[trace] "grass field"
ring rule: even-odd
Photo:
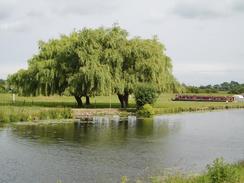
[[[154,106],[156,113],[160,114],[169,113],[173,113],[189,111],[193,111],[210,110],[220,109],[239,108],[244,108],[244,102],[228,102],[230,103],[222,102],[205,102],[185,101],[173,101],[170,99],[174,97],[174,94],[164,94],[166,95],[161,95],[157,101],[154,105]],[[223,93],[220,93],[216,94],[198,94],[200,95],[204,95],[223,96],[231,96],[231,95]]]
[[[7,119],[3,121],[15,121],[20,118],[15,117],[9,118],[5,116],[16,114],[15,116],[26,116],[25,114],[28,114],[28,118],[30,121],[33,118],[41,118],[42,120],[43,111],[54,111],[49,115],[45,118],[56,118],[57,116],[62,117],[59,113],[63,110],[77,107],[74,97],[68,96],[52,96],[48,97],[44,96],[32,97],[28,97],[16,96],[15,104],[13,103],[11,94],[0,94],[0,119],[2,115]],[[196,102],[174,101],[170,100],[174,97],[174,94],[162,94],[157,101],[153,106],[156,114],[175,113],[189,111],[213,110],[218,109],[241,108],[244,108],[244,102],[240,103],[236,102],[224,103],[226,102]],[[84,108],[110,108],[110,99],[111,101],[111,108],[119,108],[120,104],[118,99],[116,95],[111,96],[111,98],[108,96],[91,97],[91,106],[84,106]],[[135,102],[132,96],[129,100],[129,108],[131,112],[135,107]],[[214,95],[229,95],[224,93],[219,94],[211,94]],[[203,95],[212,95],[210,94],[200,94]],[[55,111],[59,114],[54,115]],[[21,121],[27,118],[22,119],[21,117]],[[38,117],[32,117],[36,115]]]
[[[57,95],[48,97],[44,96],[32,97],[28,97],[16,96],[16,101],[14,104],[12,101],[12,94],[0,94],[0,106],[27,106],[50,107],[77,107],[76,101],[75,101],[74,97],[70,96],[59,96]],[[244,106],[244,103],[238,103],[234,102],[226,104],[225,102],[196,102],[174,101],[170,99],[174,98],[175,94],[162,94],[154,105],[155,108],[172,108],[176,107],[189,108],[187,107],[198,108],[222,106]],[[83,106],[89,108],[110,108],[110,96],[99,96],[97,97],[91,97],[91,106]],[[120,106],[119,101],[116,95],[111,95],[111,108],[119,108]],[[130,96],[129,104],[129,108],[135,108],[135,102],[132,96]],[[230,94],[219,93],[217,94],[198,94],[201,95],[211,95],[226,96]],[[83,98],[83,102],[86,100]]]
[[[8,105],[17,106],[28,106],[49,107],[70,107],[74,108],[77,107],[76,101],[75,101],[74,97],[70,96],[59,96],[57,95],[48,97],[48,96],[28,97],[16,96],[16,100],[14,104],[13,105],[12,99],[12,95],[10,94],[0,94],[0,106]],[[108,96],[101,96],[97,97],[91,97],[91,104],[88,108],[109,108],[110,106],[110,97]],[[112,95],[114,96],[111,96],[111,107],[114,108],[118,108],[120,107],[119,100],[118,100],[116,95]],[[129,106],[134,108],[134,100],[129,102],[133,104]],[[82,98],[84,103],[85,103],[85,98]]]

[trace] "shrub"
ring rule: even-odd
[[[138,111],[138,115],[144,117],[150,117],[154,115],[155,113],[153,108],[150,104],[146,104]]]
[[[127,177],[125,176],[124,175],[121,179],[121,183],[127,183],[128,181]]]
[[[207,165],[208,173],[207,171],[207,176],[208,176],[211,183],[234,183],[239,182],[240,176],[238,173],[237,168],[228,164],[224,162],[223,158],[217,158],[213,163],[212,165]]]
[[[159,96],[156,88],[150,84],[141,84],[137,86],[134,93],[137,107],[138,109],[145,105],[146,104],[151,104],[155,103],[158,97]]]
[[[10,122],[15,122],[19,121],[19,117],[17,113],[13,113],[9,115],[9,118]]]
[[[0,122],[6,122],[6,123],[10,122],[10,117],[7,115],[1,112],[0,113]]]

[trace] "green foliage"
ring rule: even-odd
[[[224,82],[220,84],[213,85],[199,86],[201,87],[192,86],[188,86],[184,85],[187,93],[215,93],[222,92],[224,91],[229,93],[230,94],[240,94],[244,93],[244,84],[239,84],[238,82],[232,81],[230,82]]]
[[[128,181],[127,177],[126,176],[122,176],[121,179],[121,183],[127,183]]]
[[[177,91],[181,85],[177,82],[172,73],[172,68],[171,59],[165,53],[164,45],[160,43],[156,37],[149,39],[144,39],[137,37],[129,39],[128,34],[125,30],[116,25],[111,28],[106,28],[89,29],[85,28],[79,31],[75,31],[68,35],[63,35],[56,39],[51,39],[47,42],[39,41],[39,52],[28,61],[28,69],[19,71],[8,78],[8,82],[11,88],[16,91],[21,95],[28,96],[44,95],[47,96],[56,94],[61,95],[65,94],[74,96],[79,99],[83,96],[89,96],[108,95],[111,93],[128,96],[134,92],[134,89],[137,84],[147,82],[152,84],[160,92],[164,92]]]
[[[155,114],[154,109],[150,104],[146,104],[138,111],[138,115],[142,117],[148,117],[146,118],[153,116]]]
[[[230,89],[228,93],[233,94],[243,94],[244,92],[244,83],[243,85],[235,87]]]
[[[183,175],[173,175],[171,176],[166,177],[168,178],[158,177],[153,177],[151,182],[154,183],[208,183],[208,180],[206,176],[187,176],[187,177]]]
[[[137,85],[136,89],[134,93],[136,104],[136,105],[138,109],[145,105],[146,104],[151,104],[155,103],[159,95],[157,90],[154,86],[154,85],[147,83],[143,83],[145,84],[141,84]]]
[[[186,86],[186,93],[199,93],[200,91],[198,87],[192,86]]]
[[[6,89],[5,82],[4,80],[0,79],[0,93],[6,93]]]
[[[208,165],[207,168],[208,169],[207,176],[208,176],[211,183],[235,183],[239,182],[240,176],[237,171],[237,168],[228,164],[224,162],[223,158],[219,158],[215,160],[214,161],[212,165]]]
[[[6,90],[4,86],[0,85],[0,93],[6,93]]]

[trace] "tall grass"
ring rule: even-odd
[[[21,107],[9,106],[5,106],[0,108],[0,122],[6,122],[4,123],[11,122],[30,121],[40,120],[53,119],[68,119],[72,117],[71,110],[68,108],[48,108],[28,107]]]

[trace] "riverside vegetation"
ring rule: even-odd
[[[171,175],[157,176],[153,176],[149,178],[146,181],[147,182],[156,183],[243,183],[244,181],[244,162],[240,162],[236,164],[229,164],[225,162],[223,158],[216,158],[218,159],[214,160],[212,164],[206,166],[207,170],[201,174],[197,175],[185,175],[181,174]],[[129,180],[125,176],[121,178],[121,183],[127,183]],[[139,183],[143,183],[146,180],[141,180],[139,179],[135,182]]]
[[[46,108],[32,107],[19,107],[9,106],[7,107],[2,107],[0,110],[0,122],[12,122],[31,121],[43,120],[56,119],[68,119],[72,118],[71,112],[70,109],[55,108],[55,109]]]
[[[47,119],[72,118],[72,113],[71,109],[77,107],[75,101],[73,97],[67,96],[44,96],[30,97],[16,96],[16,100],[14,104],[12,101],[12,94],[0,94],[0,121],[3,122],[28,121]],[[230,103],[216,102],[193,102],[175,101],[171,101],[175,94],[163,94],[158,97],[157,101],[153,105],[153,112],[149,106],[151,114],[163,114],[183,112],[192,111],[206,111],[219,109],[244,108],[244,103],[238,103],[234,102]],[[86,107],[95,109],[98,108],[104,108],[109,110],[110,106],[109,102],[110,98],[109,96],[101,96],[97,97],[91,97],[91,104]],[[134,98],[130,96],[129,101],[129,105],[127,109],[128,112],[136,112],[136,104]],[[117,99],[117,95],[111,95],[111,108],[120,108],[120,104]],[[217,95],[228,95],[223,93]]]

